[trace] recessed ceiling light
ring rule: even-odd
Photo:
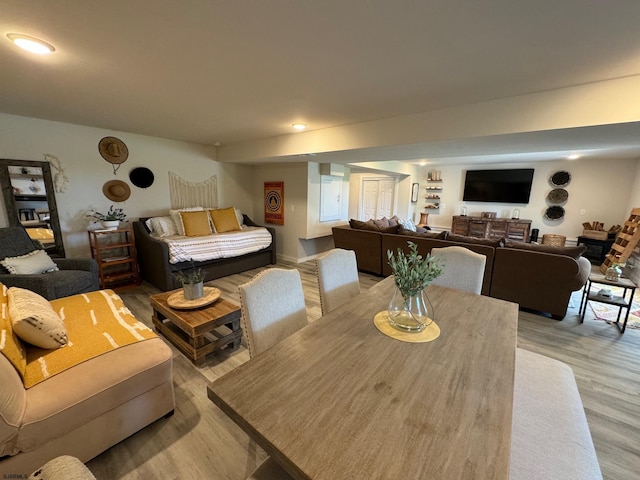
[[[14,33],[9,33],[7,36],[15,45],[29,52],[41,55],[46,55],[55,51],[54,47],[48,43],[37,38],[26,35]]]
[[[566,158],[570,160],[575,160],[580,158],[580,155],[578,154],[571,154],[566,157]]]
[[[295,130],[300,131],[301,131],[307,128],[307,125],[303,123],[293,123],[292,126]]]

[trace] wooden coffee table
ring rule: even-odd
[[[186,356],[197,366],[204,362],[207,354],[226,347],[237,348],[240,344],[242,333],[240,325],[240,307],[222,298],[209,305],[200,308],[190,309],[174,309],[168,305],[167,300],[176,290],[150,296],[150,301],[153,311],[152,320],[157,332],[159,332]]]

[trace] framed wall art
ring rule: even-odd
[[[265,214],[264,219],[265,223],[284,225],[284,182],[280,181],[281,182],[264,182],[264,200]]]
[[[419,191],[419,185],[418,183],[414,183],[412,184],[411,197],[411,203],[417,203],[418,199]]]

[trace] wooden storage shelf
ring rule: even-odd
[[[139,285],[141,282],[137,260],[134,235],[132,228],[118,228],[111,230],[89,230],[88,234],[92,257],[97,260],[101,287],[117,289]]]

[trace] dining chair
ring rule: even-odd
[[[347,301],[358,295],[360,291],[358,271],[355,253],[353,250],[336,249],[331,250],[320,257],[316,259],[316,269],[318,282],[322,315],[327,314]]]
[[[297,270],[289,270],[277,268],[270,268],[260,273],[248,282],[239,286],[241,306],[241,321],[246,337],[249,353],[252,358],[291,335],[308,324],[304,295],[300,275]],[[291,478],[272,458],[268,458],[249,476],[247,480],[286,480]]]
[[[269,268],[258,274],[248,282],[239,286],[239,290],[241,305],[241,322],[245,333],[250,357],[254,357],[307,325],[308,321],[300,273],[294,269]]]
[[[486,261],[486,256],[472,251],[464,247],[458,246],[449,246],[451,247],[433,248],[430,255],[441,260],[443,267],[443,274],[431,282],[432,284],[466,291],[477,294],[481,293],[482,286]]]

